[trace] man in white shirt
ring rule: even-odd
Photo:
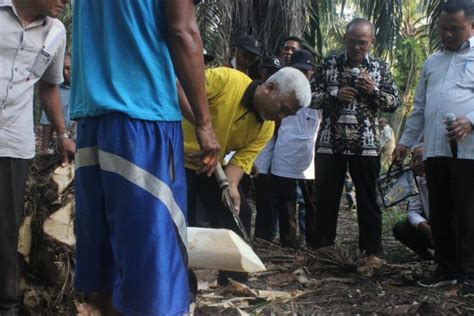
[[[382,170],[387,170],[391,163],[392,159],[392,154],[395,147],[395,135],[393,130],[390,126],[385,118],[380,118],[378,122],[379,124],[381,134],[380,137],[380,144],[381,164]]]
[[[66,33],[63,24],[56,18],[69,0],[0,0],[0,171],[0,315],[17,315],[16,307],[19,288],[18,284],[19,270],[17,252],[18,232],[24,208],[25,185],[30,161],[35,155],[35,140],[33,128],[33,102],[34,86],[38,82],[38,93],[47,114],[58,136],[58,143],[60,151],[66,160],[75,153],[75,144],[69,139],[63,118],[58,85],[63,82],[63,61],[66,43]]]
[[[407,219],[406,220],[396,224],[393,228],[394,237],[421,257],[427,260],[433,260],[432,252],[434,248],[432,238],[431,227],[429,223],[429,209],[428,190],[423,161],[423,147],[420,146],[412,150],[411,167],[417,176],[416,178],[420,194],[409,198]]]
[[[270,183],[274,201],[273,207],[279,218],[280,241],[283,246],[298,248],[296,211],[297,199],[297,185],[300,186],[305,201],[306,219],[306,241],[308,246],[314,246],[314,236],[312,228],[314,224],[313,208],[314,202],[311,198],[312,182],[314,178],[314,149],[319,119],[318,111],[313,109],[307,110],[299,110],[294,116],[289,116],[281,121],[278,133],[274,139],[273,152],[267,146],[259,156],[260,161],[265,160],[264,156],[271,160],[270,169],[272,175]],[[303,72],[307,78],[311,79],[314,73],[314,59],[310,51],[300,50],[292,54],[289,66],[296,68]],[[271,221],[261,223],[264,219],[257,214],[256,228],[265,225],[271,225]]]
[[[424,138],[424,160],[429,190],[430,210],[430,220],[435,250],[435,255],[438,266],[434,274],[425,280],[418,281],[420,285],[432,287],[447,283],[452,284],[461,283],[460,294],[464,296],[474,296],[474,134],[473,130],[474,118],[474,36],[474,3],[470,0],[457,0],[444,3],[440,6],[439,33],[443,49],[429,56],[422,68],[420,79],[414,99],[414,109],[406,124],[404,132],[394,152],[394,159],[401,164],[407,153],[407,148],[417,143],[422,134]],[[447,114],[452,114],[456,119],[447,126],[446,121]]]

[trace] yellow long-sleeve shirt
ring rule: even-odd
[[[229,163],[242,168],[245,173],[249,174],[256,157],[273,135],[274,127],[274,123],[270,121],[261,122],[247,104],[242,104],[243,96],[252,81],[248,76],[239,71],[225,67],[220,67],[206,70],[206,90],[213,127],[221,147],[219,154],[221,161],[230,151],[236,151]],[[184,152],[187,154],[199,152],[199,146],[196,139],[193,125],[184,119],[182,124],[184,137]],[[195,170],[198,168],[186,160],[186,167]]]

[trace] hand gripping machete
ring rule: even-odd
[[[231,212],[235,222],[241,233],[246,242],[249,243],[250,241],[249,237],[241,220],[237,212],[229,191],[229,187],[230,185],[228,180],[226,176],[220,163],[218,163],[215,171],[215,175],[220,188],[221,188],[223,197],[223,201],[225,205]]]

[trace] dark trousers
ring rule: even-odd
[[[188,222],[189,226],[196,226],[202,223],[208,222],[211,228],[223,228],[230,229],[242,237],[242,234],[237,226],[231,213],[226,207],[222,201],[222,192],[218,185],[217,181],[214,176],[208,177],[205,175],[198,175],[194,170],[186,169],[187,193],[187,202]],[[246,229],[247,234],[250,235],[250,231],[252,211],[248,203],[244,192],[239,188],[240,197],[241,197],[240,217]],[[203,209],[196,213],[198,200]],[[199,218],[201,216],[206,218]]]
[[[429,260],[434,258],[428,249],[435,249],[429,238],[422,232],[414,227],[408,221],[404,221],[396,224],[393,228],[393,234],[395,238],[407,247],[420,256],[424,259]]]
[[[474,280],[474,160],[457,159],[440,157],[426,159],[425,166],[428,184],[430,208],[430,220],[435,250],[435,258],[440,267],[448,273],[453,273]]]
[[[256,177],[256,204],[257,212],[255,230],[255,236],[270,241],[273,239],[273,219],[275,215],[279,217],[280,241],[283,246],[297,246],[297,220],[296,216],[297,194],[297,185],[300,186],[305,204],[305,234],[307,245],[314,247],[315,233],[315,218],[314,214],[315,204],[314,180],[300,180],[272,175],[265,175],[261,174]]]
[[[24,209],[25,187],[30,160],[0,157],[0,312],[8,310],[16,306],[19,293],[18,285],[19,281],[19,266],[17,249],[18,245],[18,235]]]
[[[265,174],[259,174],[255,179],[256,203],[257,215],[256,213],[255,232],[255,237],[263,239],[269,241],[273,241],[273,220],[275,216],[275,207],[274,209],[275,200],[274,199],[275,193],[272,186],[272,176]]]
[[[240,236],[243,237],[241,232],[234,220],[230,210],[228,210],[222,201],[222,192],[214,176],[208,177],[205,175],[198,175],[194,170],[186,169],[187,193],[187,202],[188,222],[189,226],[199,227],[200,223],[209,223],[210,227],[215,228],[225,228],[233,231]],[[252,212],[251,208],[242,189],[239,186],[239,191],[241,199],[241,203],[239,216],[241,219],[248,235],[250,235]],[[245,273],[226,271],[219,271],[218,282],[227,282],[227,278],[231,278],[244,283],[247,279],[247,274]],[[199,204],[202,208],[198,213],[197,208]],[[194,275],[191,271],[189,275]],[[201,216],[206,218],[200,218]]]
[[[315,180],[298,180],[302,193],[305,205],[305,232],[306,246],[312,248],[316,248],[316,200],[316,193]]]
[[[297,181],[296,179],[281,177],[273,175],[272,178],[272,183],[275,194],[275,206],[276,214],[278,214],[279,219],[280,241],[283,246],[298,247],[297,236],[297,230],[296,207],[297,194],[296,189]]]
[[[339,206],[346,171],[348,164],[350,174],[353,180],[356,192],[357,211],[359,230],[359,250],[368,254],[382,254],[382,248],[381,238],[382,232],[382,215],[379,207],[376,202],[376,180],[380,171],[380,157],[378,157],[321,154],[317,154],[315,159],[316,181],[316,247],[323,247],[333,245],[335,241]]]

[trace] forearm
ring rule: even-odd
[[[184,90],[190,106],[192,110],[196,126],[203,126],[210,125],[211,121],[205,91],[204,65],[203,58],[203,48],[199,32],[194,15],[194,11],[192,8],[192,14],[189,14],[187,18],[183,18],[183,15],[175,11],[172,5],[167,5],[168,27],[168,44],[178,78]],[[191,8],[186,9],[191,10]]]
[[[228,179],[229,183],[231,186],[236,187],[239,185],[240,181],[243,176],[244,172],[240,167],[236,166],[231,163],[230,163],[226,166],[224,171]]]
[[[194,115],[191,107],[184,91],[183,88],[180,83],[179,80],[176,80],[177,86],[178,96],[178,100],[181,111],[185,119],[194,125]]]
[[[404,131],[400,139],[399,143],[408,147],[411,147],[415,145],[419,142],[424,130],[424,106],[417,106],[415,102],[415,107],[407,121],[405,125]]]
[[[51,84],[41,80],[39,82],[38,91],[41,104],[54,130],[56,131],[57,135],[63,135],[67,131],[64,120],[63,113],[60,96],[59,87],[55,84]]]

